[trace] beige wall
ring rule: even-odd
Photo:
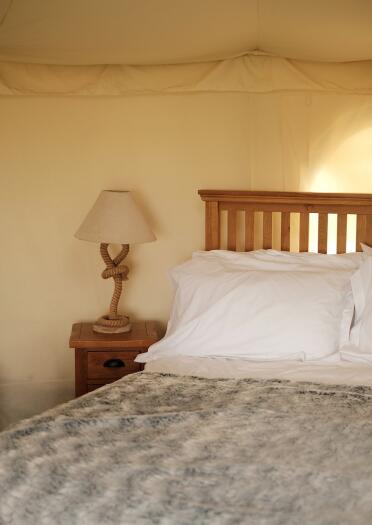
[[[113,286],[99,277],[103,266],[96,245],[76,240],[73,234],[100,191],[104,189],[131,189],[145,211],[158,238],[157,242],[133,247],[129,260],[131,274],[121,303],[133,318],[149,318],[166,322],[172,294],[165,274],[168,268],[187,258],[192,251],[203,247],[203,206],[197,194],[198,187],[330,191],[372,191],[372,101],[368,96],[305,95],[191,94],[145,97],[92,98],[0,97],[0,232],[2,243],[0,263],[0,320],[1,326],[0,371],[0,421],[3,426],[17,419],[37,412],[73,396],[73,356],[67,345],[71,323],[80,320],[90,320],[105,312]]]

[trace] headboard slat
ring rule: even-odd
[[[254,213],[250,211],[246,211],[245,214],[245,251],[252,251],[254,248]]]
[[[307,213],[301,213],[300,216],[300,221],[299,248],[300,252],[307,252],[309,249],[309,214]]]
[[[343,214],[338,214],[337,219],[337,253],[345,253],[346,251],[347,226],[347,214],[341,213]]]
[[[290,213],[288,212],[283,212],[281,215],[281,250],[286,251],[290,251]]]
[[[263,247],[264,249],[268,249],[272,248],[272,213],[270,212],[265,211],[263,214]]]
[[[326,254],[327,252],[328,230],[328,214],[324,213],[320,213],[319,215],[318,222],[318,252]]]
[[[360,242],[365,242],[366,232],[367,223],[367,219],[366,215],[358,215],[357,218],[357,222],[356,243],[356,251],[361,251],[362,249]]]
[[[263,248],[272,248],[273,224],[273,212],[281,212],[281,247],[285,250],[291,250],[291,236],[297,235],[297,227],[291,234],[291,213],[300,213],[300,220],[298,245],[300,251],[309,251],[310,212],[318,215],[318,252],[327,253],[328,247],[333,241],[328,244],[328,237],[333,233],[333,228],[328,232],[328,214],[337,214],[337,253],[346,252],[348,242],[347,214],[357,215],[356,228],[357,250],[361,249],[360,242],[372,245],[372,195],[365,194],[308,193],[292,192],[263,192],[228,190],[198,190],[201,197],[206,204],[205,223],[205,246],[207,250],[221,249],[221,212],[226,209],[228,213],[227,239],[228,249],[237,250],[237,212],[242,210],[245,214],[245,220],[244,247],[245,251],[252,251],[256,245],[255,234],[260,239],[255,222],[255,212],[263,212],[262,239]]]
[[[236,210],[231,208],[228,212],[228,225],[227,242],[227,246],[228,250],[236,251],[236,247]]]

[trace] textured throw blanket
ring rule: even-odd
[[[370,525],[372,521],[372,390],[364,387],[329,386],[270,380],[201,379],[143,372],[128,376],[114,384],[26,421],[0,435],[0,523],[21,525],[170,524],[185,525],[216,524],[293,525]]]

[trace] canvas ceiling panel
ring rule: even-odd
[[[22,62],[67,65],[94,65],[105,64],[150,65],[187,63],[220,60],[254,52],[259,52],[303,60],[334,62],[372,60],[372,2],[368,0],[205,0],[89,0],[0,0],[0,60]]]
[[[372,60],[372,2],[364,0],[265,0],[259,0],[259,24],[260,28],[259,47],[267,52],[275,55],[304,60],[338,62],[365,60]]]
[[[0,0],[0,25],[1,25],[5,18],[11,5],[11,0]]]
[[[13,0],[0,28],[0,60],[63,65],[120,64],[143,65],[180,63],[221,59],[242,54],[248,49],[255,49],[257,42],[257,0],[181,0],[104,0]],[[4,9],[10,0],[0,0],[0,11]]]

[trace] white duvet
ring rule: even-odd
[[[372,387],[372,364],[341,361],[337,356],[316,362],[283,361],[279,362],[253,362],[245,360],[230,359],[197,358],[193,357],[179,356],[177,357],[160,359],[149,362],[145,365],[145,371],[210,378],[244,378],[267,379],[285,379],[295,381],[306,381],[330,384],[363,385]]]

